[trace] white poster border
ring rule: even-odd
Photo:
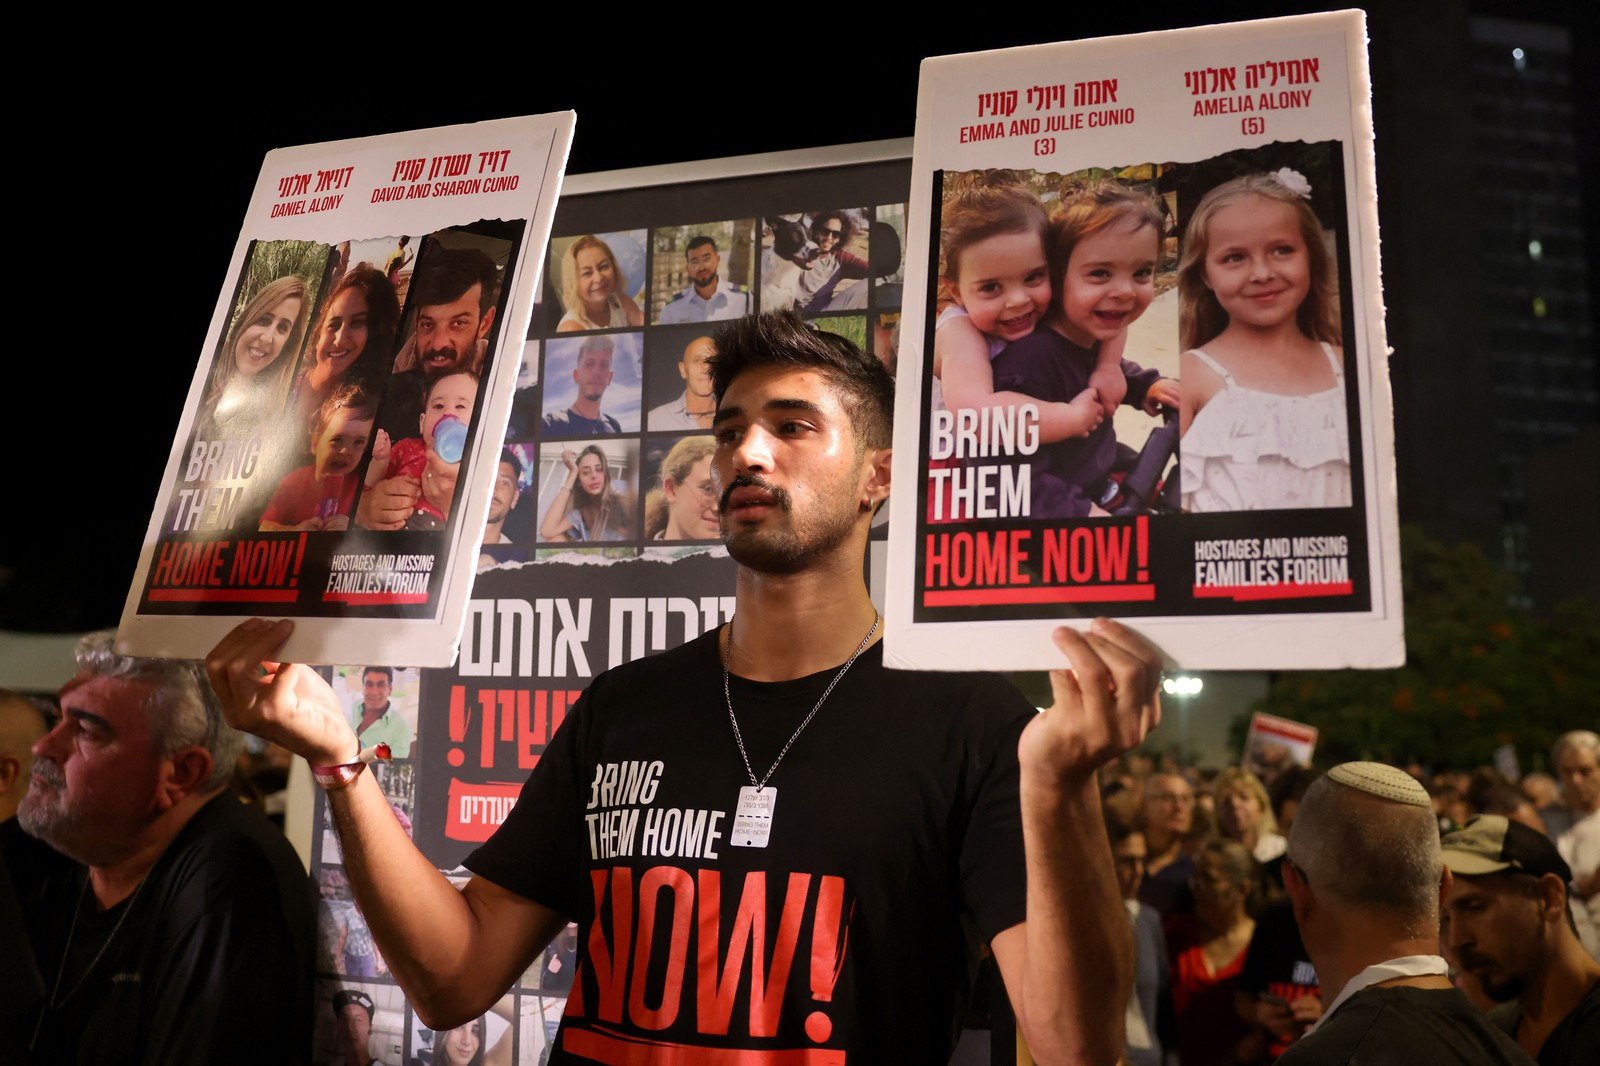
[[[927,323],[935,172],[1011,168],[1067,173],[1084,167],[1201,160],[1266,141],[1339,141],[1343,146],[1353,319],[1362,358],[1356,359],[1362,419],[1358,427],[1364,461],[1369,610],[1348,612],[1139,617],[1131,623],[1158,645],[1169,664],[1192,669],[1387,667],[1404,662],[1392,411],[1381,293],[1369,78],[1364,14],[1345,11],[930,59],[922,65],[911,191],[904,322]],[[895,477],[899,491],[892,497],[885,633],[886,663],[906,668],[1027,670],[1059,666],[1060,654],[1049,637],[1054,623],[1025,619],[917,622],[913,615],[919,580],[916,571],[922,421],[923,330],[907,329],[899,350]],[[1320,87],[1343,93],[1339,103],[1274,117],[1275,130],[1265,138],[1216,135],[1185,119],[1184,72],[1218,63],[1242,63],[1248,47],[1336,37],[1343,43],[1331,56],[1344,62],[1344,84]],[[1118,75],[1137,94],[1160,78],[1167,81],[1139,123],[1089,132],[1043,159],[1027,137],[962,144],[958,127],[975,123],[972,106],[980,93]],[[1058,620],[1083,629],[1088,617]]]
[[[572,138],[576,114],[568,111],[274,149],[264,160],[197,364],[121,620],[117,648],[125,654],[181,658],[202,658],[228,628],[249,617],[272,614],[270,607],[236,613],[159,614],[140,612],[140,602],[183,464],[185,445],[198,419],[209,370],[231,316],[233,288],[255,241],[304,240],[329,244],[405,234],[425,234],[487,220],[517,220],[524,225],[518,258],[507,265],[502,282],[506,314],[498,326],[499,347],[490,354],[490,380],[475,421],[475,450],[469,458],[472,480],[461,493],[451,543],[441,551],[446,569],[429,618],[297,617],[294,632],[280,652],[286,661],[443,667],[453,663],[476,567],[477,539],[485,521],[523,342],[538,293],[539,275]],[[501,174],[522,178],[512,189],[495,194],[382,199],[374,192],[399,184],[397,162],[508,150]],[[341,187],[349,196],[330,210],[283,214],[285,180],[294,175],[350,166],[351,170]]]

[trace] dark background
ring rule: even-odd
[[[260,9],[232,39],[181,49],[150,26],[93,25],[96,44],[67,33],[31,38],[50,61],[35,84],[13,86],[12,189],[19,240],[11,241],[11,396],[24,398],[8,425],[9,513],[0,533],[0,629],[61,633],[117,623],[189,383],[263,155],[283,146],[569,108],[578,111],[570,174],[911,136],[919,65],[924,56],[1330,9],[1336,5],[1247,3],[1183,4],[970,7],[971,22],[908,27],[842,6],[793,13],[780,33],[754,31],[758,8],[679,5],[648,16],[590,6],[571,11],[588,35],[541,25],[517,9],[460,5],[377,27],[315,13]],[[1471,261],[1412,266],[1405,258],[1411,204],[1424,203],[1466,219],[1473,207],[1447,198],[1472,183],[1459,173],[1436,196],[1418,185],[1437,126],[1428,109],[1459,130],[1471,124],[1465,109],[1426,67],[1450,73],[1452,49],[1465,56],[1464,18],[1485,15],[1560,25],[1573,34],[1572,73],[1579,174],[1593,174],[1596,162],[1597,38],[1579,3],[1450,0],[1436,5],[1370,4],[1379,186],[1392,346],[1419,359],[1452,359],[1448,345],[1403,347],[1415,324],[1452,314],[1469,299]],[[1418,396],[1436,391],[1396,377],[1403,514],[1452,539],[1494,540],[1493,517],[1460,515],[1409,453],[1435,434],[1407,432]],[[1592,280],[1597,276],[1593,195],[1572,223]],[[1463,285],[1438,285],[1438,270],[1462,271]]]

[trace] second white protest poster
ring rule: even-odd
[[[1378,269],[1375,193],[1363,16],[1346,12],[933,59],[923,63],[910,212],[905,322],[901,341],[886,654],[896,665],[943,669],[1033,669],[1059,665],[1050,623],[1104,614],[1132,619],[1173,660],[1189,668],[1388,666],[1403,660],[1391,417]]]

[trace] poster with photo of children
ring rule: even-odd
[[[292,661],[445,665],[453,659],[535,298],[537,277],[571,136],[572,115],[559,113],[271,151],[263,165],[194,376],[122,618],[120,646],[129,653],[198,658],[236,621],[263,613],[297,620],[283,654]]]
[[[1403,660],[1389,395],[1380,290],[1364,23],[1356,11],[941,58],[924,62],[908,230],[927,242],[909,250],[899,331],[895,495],[892,499],[885,652],[895,665],[945,669],[1039,669],[1060,663],[1044,619],[1085,624],[1098,614],[1128,618],[1184,668],[1384,667]]]

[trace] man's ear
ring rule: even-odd
[[[873,513],[881,503],[888,498],[890,492],[892,448],[884,448],[880,449],[868,448],[864,458],[865,466],[862,489],[861,502],[863,509]]]
[[[1566,886],[1556,874],[1546,873],[1540,877],[1541,899],[1541,908],[1544,919],[1562,925],[1566,924],[1568,906]]]
[[[19,778],[22,764],[19,758],[9,755],[0,755],[0,794],[8,793]]]
[[[191,746],[181,750],[166,760],[158,790],[158,804],[161,810],[170,809],[201,788],[210,776],[214,765],[211,754],[203,747]]]
[[[482,315],[478,332],[478,337],[483,338],[487,336],[490,329],[495,318],[497,308],[491,307]]]
[[[1304,915],[1308,913],[1314,904],[1314,893],[1297,868],[1286,861],[1281,867],[1281,878],[1292,905],[1292,909],[1297,923],[1303,921]]]

